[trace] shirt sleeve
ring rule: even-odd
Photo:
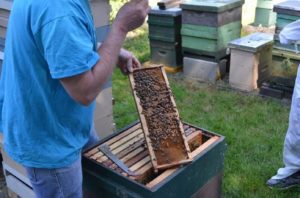
[[[286,26],[284,28],[280,33],[279,37],[282,44],[287,44],[294,43],[298,41],[300,41],[300,20],[298,20],[294,22],[289,24]]]
[[[41,43],[41,49],[48,64],[49,68],[52,78],[57,79],[68,77],[80,74],[91,69],[99,60],[99,56],[95,50],[94,44],[95,42],[93,36],[92,30],[90,30],[87,22],[82,19],[78,17],[72,16],[65,16],[53,20],[42,27],[38,33],[38,36]]]

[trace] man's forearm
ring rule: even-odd
[[[91,87],[91,89],[95,90],[94,97],[98,95],[101,90],[101,86],[107,81],[109,76],[111,75],[118,60],[119,56],[120,50],[126,37],[126,33],[123,32],[118,29],[118,26],[113,24],[111,31],[107,38],[102,44],[98,50],[98,52],[100,56],[100,61],[95,65],[91,71],[92,77],[94,81],[90,87]]]
[[[113,24],[110,32],[106,40],[103,42],[98,50],[100,56],[100,60],[91,70],[77,76],[69,78],[62,79],[61,81],[63,85],[71,97],[82,104],[87,105],[91,103],[97,96],[100,92],[104,84],[112,73],[119,57],[119,53],[126,36],[126,33],[120,29],[119,30],[118,24]]]

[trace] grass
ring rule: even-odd
[[[180,115],[183,120],[201,127],[218,133],[225,136],[228,147],[225,158],[223,186],[222,197],[299,197],[300,189],[296,188],[285,191],[278,191],[270,190],[265,184],[266,180],[271,176],[275,174],[278,168],[282,166],[282,151],[284,138],[288,125],[289,105],[283,105],[279,102],[271,99],[264,99],[258,96],[251,96],[238,92],[222,90],[215,86],[186,81],[181,78],[169,76],[171,87],[176,99]],[[117,69],[113,76],[113,94],[116,101],[114,108],[115,121],[119,129],[128,125],[139,118],[138,117],[128,81],[127,77],[122,75]],[[147,28],[143,27],[130,35],[124,46],[131,51],[143,62],[149,61],[149,45],[147,35]]]

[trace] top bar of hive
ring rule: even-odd
[[[166,74],[162,66],[152,67],[135,70],[129,77],[133,93],[140,118],[147,145],[152,163],[155,170],[165,169],[187,163],[192,160],[190,151],[183,128],[169,84]]]

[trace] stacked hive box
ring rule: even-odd
[[[288,89],[292,92],[297,71],[298,66],[300,63],[300,59],[299,54],[296,53],[295,44],[284,45],[280,43],[279,39],[279,35],[282,29],[287,25],[297,20],[300,20],[300,5],[299,1],[286,1],[279,3],[274,6],[274,10],[277,14],[276,28],[276,32],[274,38],[273,60],[272,69],[272,77],[271,82],[274,86],[279,87],[283,86],[283,89]],[[298,45],[298,49],[300,49],[300,45]]]
[[[273,12],[273,8],[274,4],[278,2],[278,0],[258,0],[257,3],[255,21],[254,25],[261,25],[265,27],[269,27],[273,25],[275,25],[276,19],[276,14],[277,13]]]
[[[209,0],[194,0],[181,3],[182,13],[182,28],[181,32],[182,38],[182,45],[185,58],[184,59],[184,74],[189,77],[204,81],[215,81],[219,75],[220,65],[225,65],[223,60],[221,61],[226,55],[227,44],[233,40],[240,37],[241,29],[241,17],[243,1],[239,0],[217,0],[213,1]]]
[[[251,91],[259,87],[263,82],[269,78],[270,74],[270,67],[272,63],[272,48],[273,40],[272,35],[267,34],[263,33],[255,33],[250,35],[233,41],[228,45],[231,50],[231,59],[229,81],[230,85],[234,88],[246,91]]]
[[[151,51],[151,62],[155,63],[164,64],[167,71],[174,72],[179,71],[182,67],[181,38],[180,34],[181,24],[181,8],[173,8],[164,10],[160,10],[157,8],[150,9],[148,21],[149,27],[149,35]]]
[[[225,57],[227,45],[230,41],[240,37],[241,27],[241,13],[243,1],[237,0],[218,0],[214,1],[208,0],[195,0],[191,1],[187,1],[181,4],[182,12],[182,43],[183,51],[189,53],[220,58]]]

